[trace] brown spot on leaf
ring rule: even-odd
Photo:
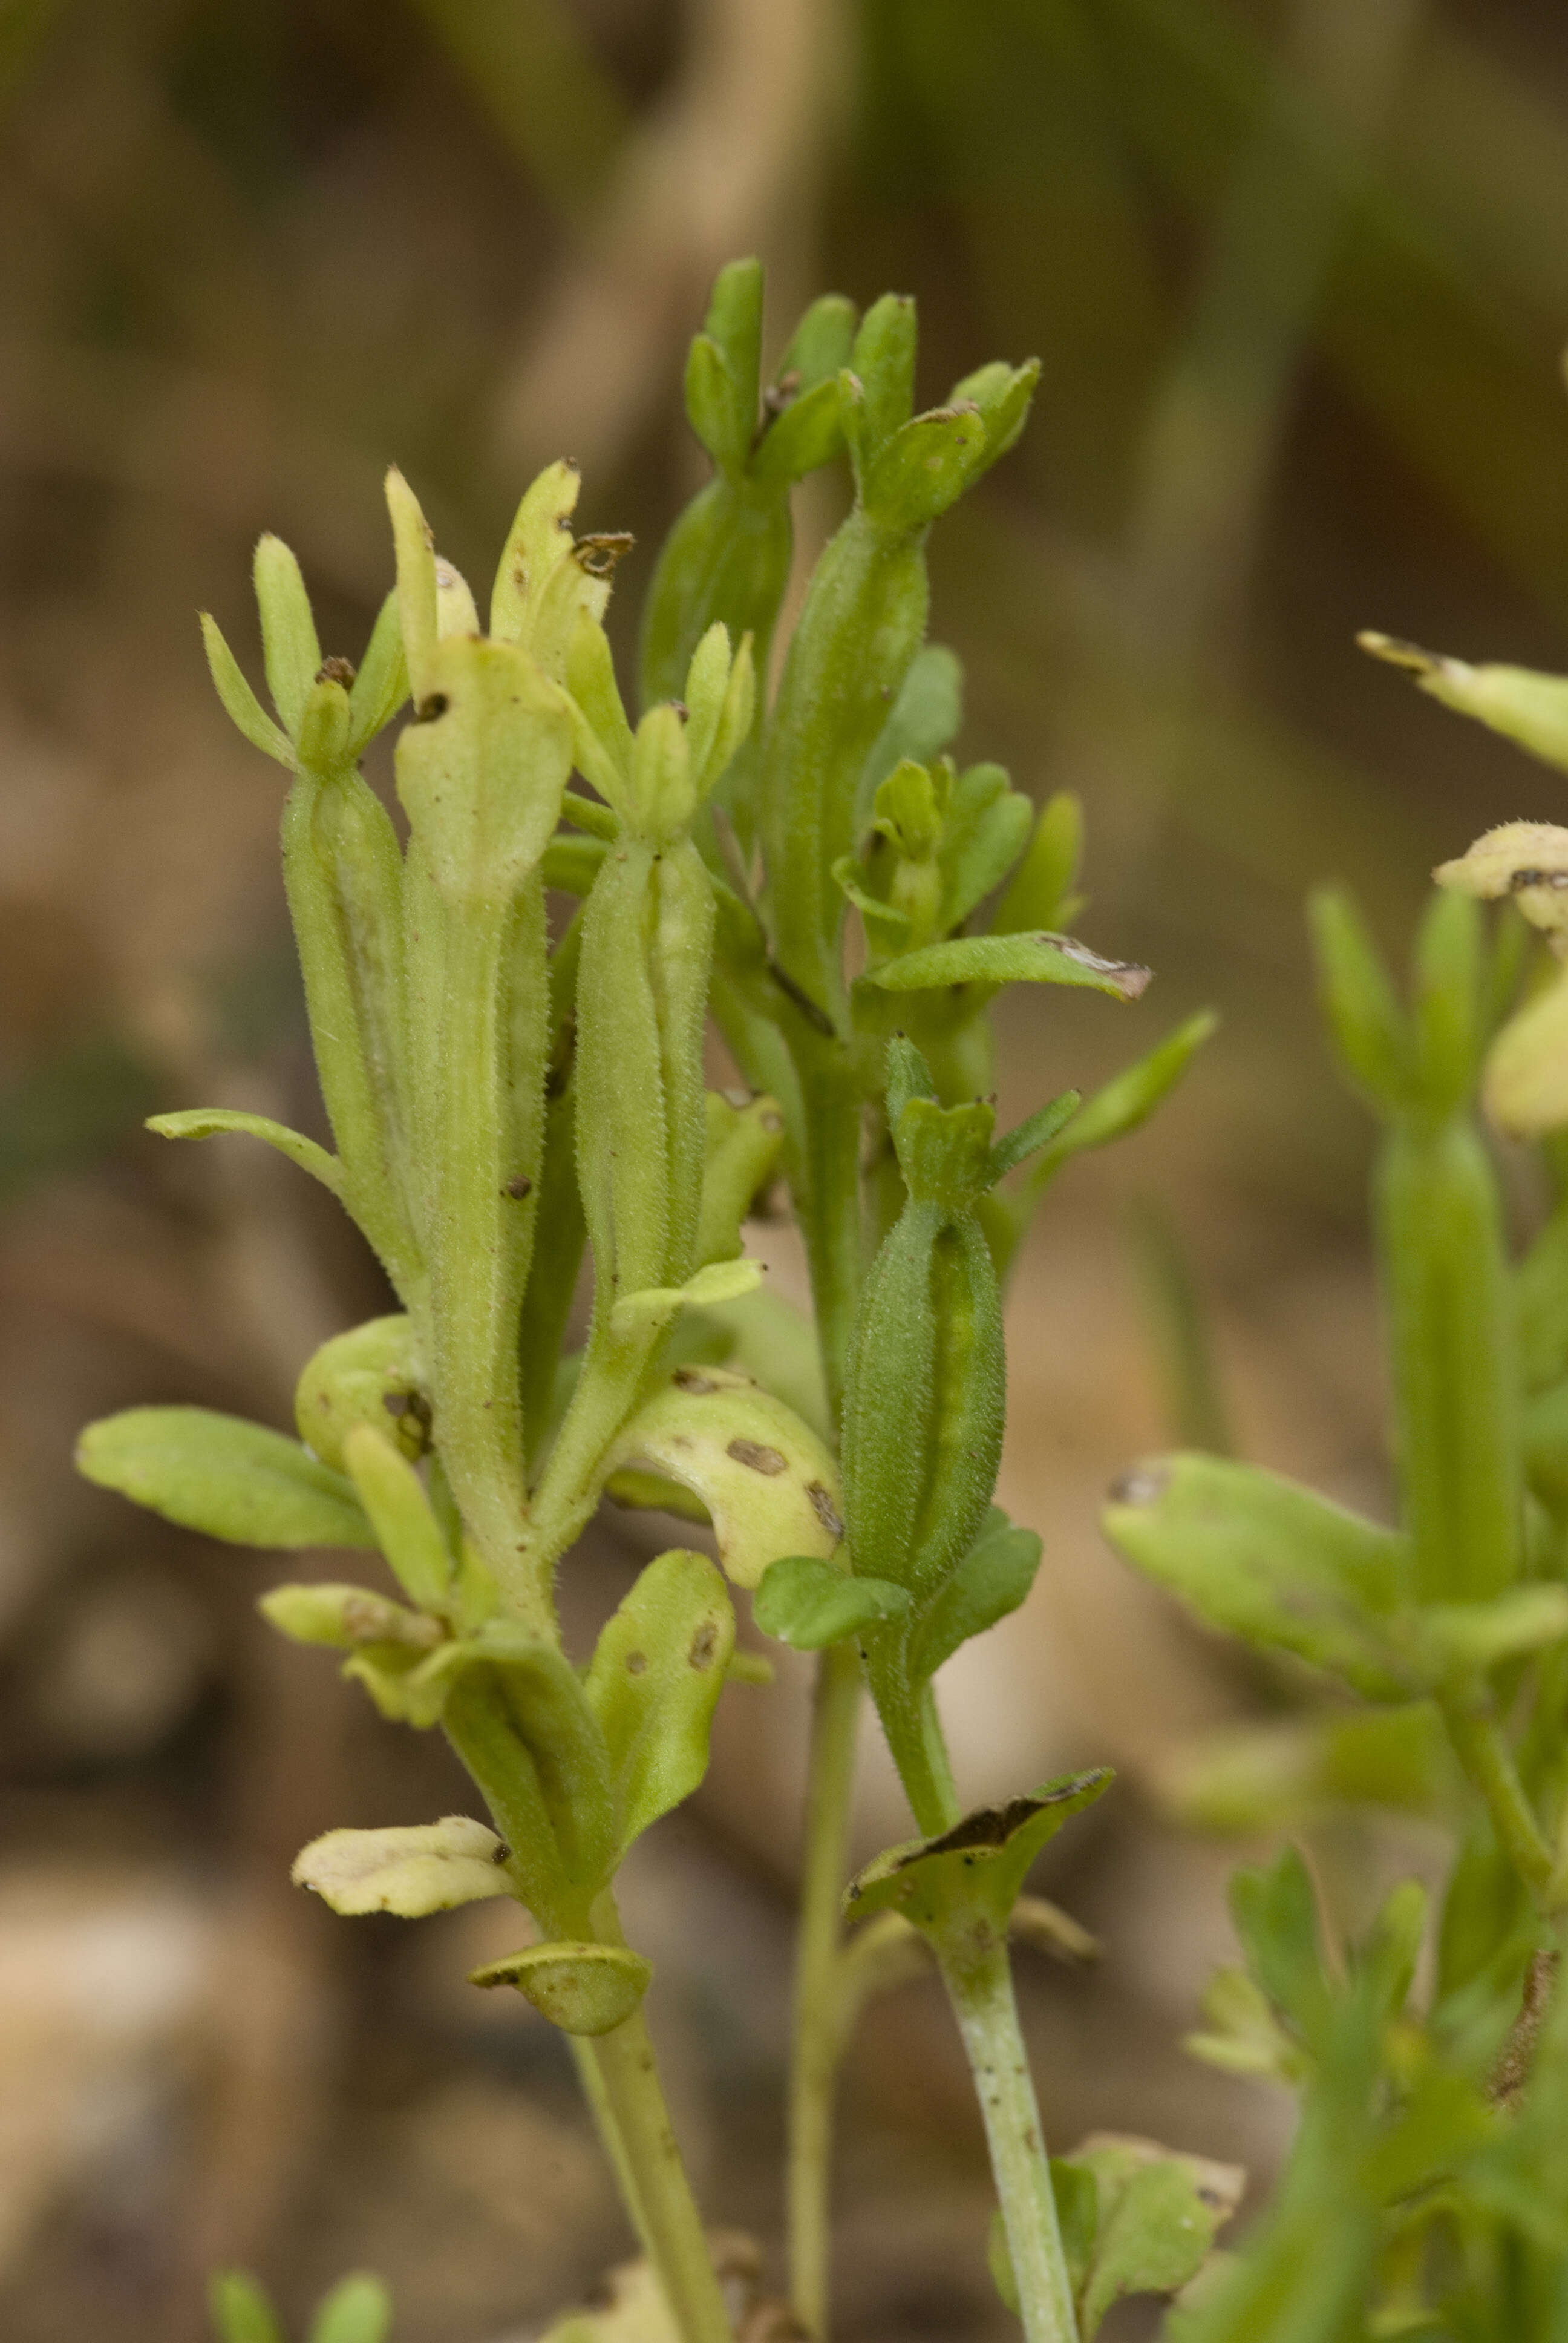
[[[689,1653],[689,1663],[694,1670],[704,1671],[712,1665],[718,1638],[718,1627],[716,1622],[709,1621],[697,1631]]]
[[[677,1387],[694,1395],[709,1395],[719,1388],[711,1379],[694,1368],[682,1367],[676,1370],[672,1379]]]
[[[508,1179],[504,1184],[502,1192],[513,1200],[523,1200],[532,1192],[533,1182],[528,1176],[519,1174]]]
[[[646,1672],[648,1665],[647,1654],[638,1650],[634,1650],[627,1655],[626,1665],[628,1674],[637,1676]]]
[[[808,1484],[806,1493],[814,1513],[828,1534],[836,1538],[842,1537],[844,1524],[826,1487],[818,1480]]]
[[[739,1436],[729,1443],[726,1453],[734,1461],[768,1477],[774,1477],[788,1470],[788,1461],[780,1452],[769,1446]]]

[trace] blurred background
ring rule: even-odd
[[[1039,1223],[1012,1297],[1009,1507],[1046,1534],[1047,1564],[1026,1611],[955,1664],[947,1698],[962,1781],[977,1799],[1091,1758],[1117,1763],[1123,1786],[1063,1840],[1049,1885],[1103,1941],[1091,1975],[1021,1956],[1023,1998],[1055,2143],[1108,2126],[1247,2162],[1265,2186],[1286,2110],[1182,2055],[1204,1976],[1228,1948],[1222,1881],[1241,1848],[1181,1826],[1180,1785],[1195,1738],[1285,1699],[1185,1627],[1101,1547],[1095,1508],[1117,1467],[1173,1434],[1215,1438],[1373,1506],[1384,1483],[1375,1308],[1362,1223],[1367,1133],[1318,1040],[1300,907],[1309,883],[1343,877],[1401,951],[1432,863],[1501,818],[1556,815],[1562,784],[1359,656],[1357,626],[1552,668],[1568,601],[1568,19],[1548,0],[0,0],[0,2331],[21,2343],[189,2343],[211,2262],[256,2266],[294,2317],[343,2268],[369,2262],[397,2284],[400,2343],[491,2343],[525,2334],[628,2248],[555,2035],[461,1983],[500,1943],[494,1905],[419,1925],[336,1922],[286,1885],[288,1859],[322,1828],[432,1817],[469,1796],[438,1745],[377,1725],[324,1660],[271,1641],[252,1609],[273,1570],[138,1514],[72,1477],[81,1422],[137,1401],[195,1401],[286,1422],[296,1372],[322,1337],[386,1305],[372,1262],[324,1195],[259,1149],[170,1149],[138,1130],[155,1107],[248,1105],[312,1127],[318,1115],[275,854],[280,778],[230,732],[207,688],[194,612],[209,606],[255,673],[247,561],[264,527],[300,553],[331,650],[357,656],[391,573],[378,480],[394,458],[415,481],[447,554],[484,582],[522,484],[558,452],[582,461],[586,526],[636,530],[618,609],[624,646],[661,530],[702,476],[678,397],[683,351],[721,259],[763,255],[777,347],[811,292],[919,295],[924,402],[984,358],[1041,354],[1044,380],[1026,440],[934,538],[934,629],[968,664],[967,750],[1086,800],[1090,942],[1158,971],[1141,1008],[1020,991],[1005,1005],[1003,1112],[1104,1074],[1206,1001],[1224,1022],[1177,1101],[1134,1144],[1072,1169]],[[714,2217],[755,2233],[778,2275],[780,2091],[804,1684],[728,1694],[710,1784],[648,1844],[628,1890],[683,2127]],[[871,2012],[846,2075],[839,2267],[845,2341],[1006,2334],[983,2269],[987,2182],[965,2076],[935,1991],[913,1984]],[[1432,1859],[1424,1834],[1302,1814],[1333,1899],[1353,1919],[1382,1878]],[[570,1599],[603,1608],[658,1533],[625,1520],[595,1529]],[[859,1827],[867,1852],[906,1826],[872,1750]],[[829,489],[801,509],[807,551],[834,518]]]

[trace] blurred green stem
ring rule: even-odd
[[[640,2009],[620,2026],[584,2043],[585,2063],[597,2070],[598,2083],[589,2087],[590,2103],[608,2113],[607,2144],[626,2193],[627,2208],[651,2260],[681,2343],[731,2343],[730,2327],[699,2216],[671,2126],[646,2024]]]
[[[796,1943],[794,2028],[789,2095],[788,2219],[791,2301],[798,2316],[815,2336],[826,2336],[828,2320],[834,2085],[842,2044],[837,1974],[841,1939],[840,1901],[849,1869],[849,1836],[861,1678],[858,1649],[849,1644],[827,1647],[819,1658],[807,1784],[804,1869]],[[861,1101],[839,1043],[812,1039],[796,1052],[805,1107],[804,1195],[797,1200],[808,1247],[820,1354],[830,1422],[837,1430],[863,1262],[859,1165]]]
[[[858,1650],[851,1642],[828,1646],[819,1658],[816,1685],[807,1796],[805,1859],[794,1989],[795,2028],[789,2087],[788,2198],[791,2302],[797,2315],[813,2335],[823,2337],[828,2324],[830,2223],[829,2209],[834,2089],[842,2034],[839,2017],[839,1901],[848,1870],[849,1820],[861,1679]]]
[[[1500,1843],[1536,1904],[1549,1909],[1561,1896],[1554,1890],[1553,1856],[1519,1776],[1512,1751],[1494,1715],[1457,1695],[1443,1701],[1443,1712],[1452,1744],[1468,1779],[1485,1803]]]

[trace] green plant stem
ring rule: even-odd
[[[589,2037],[572,2036],[568,2037],[579,2081],[605,2154],[611,2166],[623,2205],[645,2258],[653,2262],[654,2247],[637,2180],[598,2062]]]
[[[841,1896],[849,1866],[849,1836],[861,1679],[858,1650],[848,1643],[823,1650],[818,1664],[807,1785],[804,1868],[796,1943],[793,2036],[789,2081],[787,2196],[791,2302],[798,2316],[813,2335],[825,2336],[828,2326],[834,2088],[843,2039],[839,1977]],[[839,1044],[804,1037],[799,1054],[806,1125],[799,1206],[808,1247],[825,1392],[831,1423],[838,1426],[863,1260],[859,1168],[860,1101]]]
[[[1536,1904],[1545,1906],[1552,1900],[1553,1865],[1552,1854],[1520,1779],[1512,1751],[1491,1709],[1479,1709],[1455,1695],[1443,1701],[1443,1712],[1452,1744],[1467,1777],[1487,1805],[1500,1843]]]
[[[698,2209],[674,2135],[645,2020],[640,2010],[611,2032],[584,2042],[581,2063],[597,2070],[598,2087],[589,2086],[590,2104],[608,2116],[601,2127],[627,2199],[627,2208],[653,2265],[681,2343],[731,2343],[731,2330]]]
[[[980,2098],[1027,2343],[1077,2343],[1078,2329],[1040,2114],[1018,2017],[1006,1944],[980,1927],[954,1941],[937,1944],[939,1963],[960,2030]]]
[[[829,2209],[834,2086],[842,2042],[839,1905],[848,1865],[849,1830],[860,1687],[859,1654],[852,1643],[828,1646],[819,1661],[808,1775],[805,1860],[796,1953],[793,2046],[789,2104],[788,2215],[791,2304],[799,2318],[817,2337],[827,2334],[830,2229]]]
[[[592,1332],[573,1396],[535,1493],[526,1535],[526,1551],[531,1574],[547,1597],[554,1566],[586,1525],[598,1502],[603,1459],[645,1392],[650,1371],[662,1347],[668,1327],[620,1336],[612,1332],[607,1313]]]

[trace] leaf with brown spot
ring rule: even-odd
[[[600,1634],[585,1687],[607,1739],[618,1800],[621,1852],[654,1821],[689,1795],[706,1773],[712,1717],[734,1644],[734,1616],[721,1575],[708,1556],[675,1549],[649,1563]]]

